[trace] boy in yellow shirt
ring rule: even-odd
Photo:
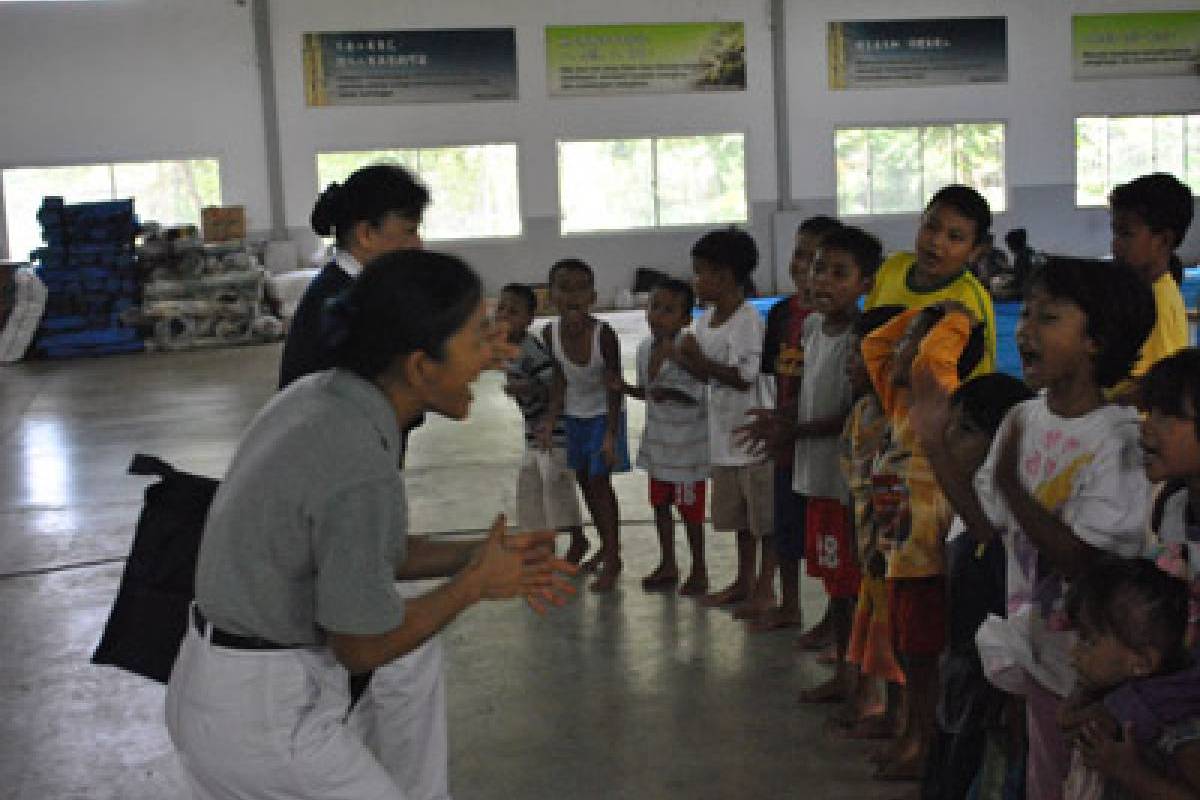
[[[878,271],[873,288],[865,300],[865,309],[888,305],[899,305],[909,308],[919,308],[943,301],[958,301],[984,326],[985,353],[971,377],[995,371],[996,357],[996,324],[990,294],[967,268],[980,255],[989,235],[992,219],[990,208],[985,198],[972,188],[962,185],[948,185],[936,192],[925,208],[915,239],[914,252],[899,252],[888,258]]]
[[[1187,346],[1188,326],[1184,301],[1180,289],[1182,266],[1175,252],[1187,233],[1194,214],[1194,203],[1190,189],[1175,177],[1165,173],[1153,173],[1114,188],[1109,197],[1112,237],[1111,247],[1115,260],[1129,266],[1152,287],[1157,320],[1131,373],[1134,379],[1141,378],[1153,364]],[[1129,381],[1119,384],[1114,393],[1116,400],[1136,401],[1135,383]]]

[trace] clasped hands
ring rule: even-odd
[[[508,532],[505,518],[502,513],[494,521],[485,540],[480,544],[468,568],[474,570],[480,582],[480,599],[503,599],[523,597],[532,610],[543,615],[551,606],[560,607],[577,591],[563,576],[574,576],[579,567],[555,556],[555,531]]]

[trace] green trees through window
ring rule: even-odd
[[[432,200],[426,211],[422,227],[422,237],[430,241],[487,237],[519,236],[522,232],[518,186],[517,146],[513,142],[467,146],[322,153],[317,155],[318,188],[323,189],[331,183],[342,181],[359,167],[380,163],[397,163],[409,169],[430,189]]]
[[[835,131],[837,202],[839,215],[872,215],[920,213],[929,198],[941,187],[951,183],[962,183],[977,189],[988,201],[994,212],[1002,212],[1006,206],[1004,123],[982,122],[898,127],[845,128]]]
[[[1147,173],[1166,172],[1174,175],[1190,187],[1194,194],[1200,194],[1200,113],[1145,116],[1101,116],[1079,117],[1075,121],[1076,155],[1076,204],[1080,206],[1104,206],[1112,187]]]

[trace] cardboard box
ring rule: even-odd
[[[221,206],[219,207],[205,207],[201,209],[201,228],[203,240],[211,242],[218,242],[244,239],[246,235],[246,219],[244,206]]]

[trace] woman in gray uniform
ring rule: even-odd
[[[260,411],[241,441],[209,514],[200,553],[192,620],[168,687],[167,723],[188,780],[197,798],[405,798],[404,794],[355,733],[346,727],[347,674],[369,670],[407,654],[478,600],[523,597],[537,610],[563,602],[572,589],[563,578],[575,568],[553,556],[553,532],[508,535],[501,517],[483,542],[437,542],[409,535],[403,483],[396,466],[402,428],[425,411],[461,420],[468,414],[471,384],[492,355],[477,274],[455,257],[421,251],[388,254],[367,266],[339,309],[344,324],[332,369],[299,379]],[[450,577],[424,596],[406,599],[396,592],[395,578]]]

